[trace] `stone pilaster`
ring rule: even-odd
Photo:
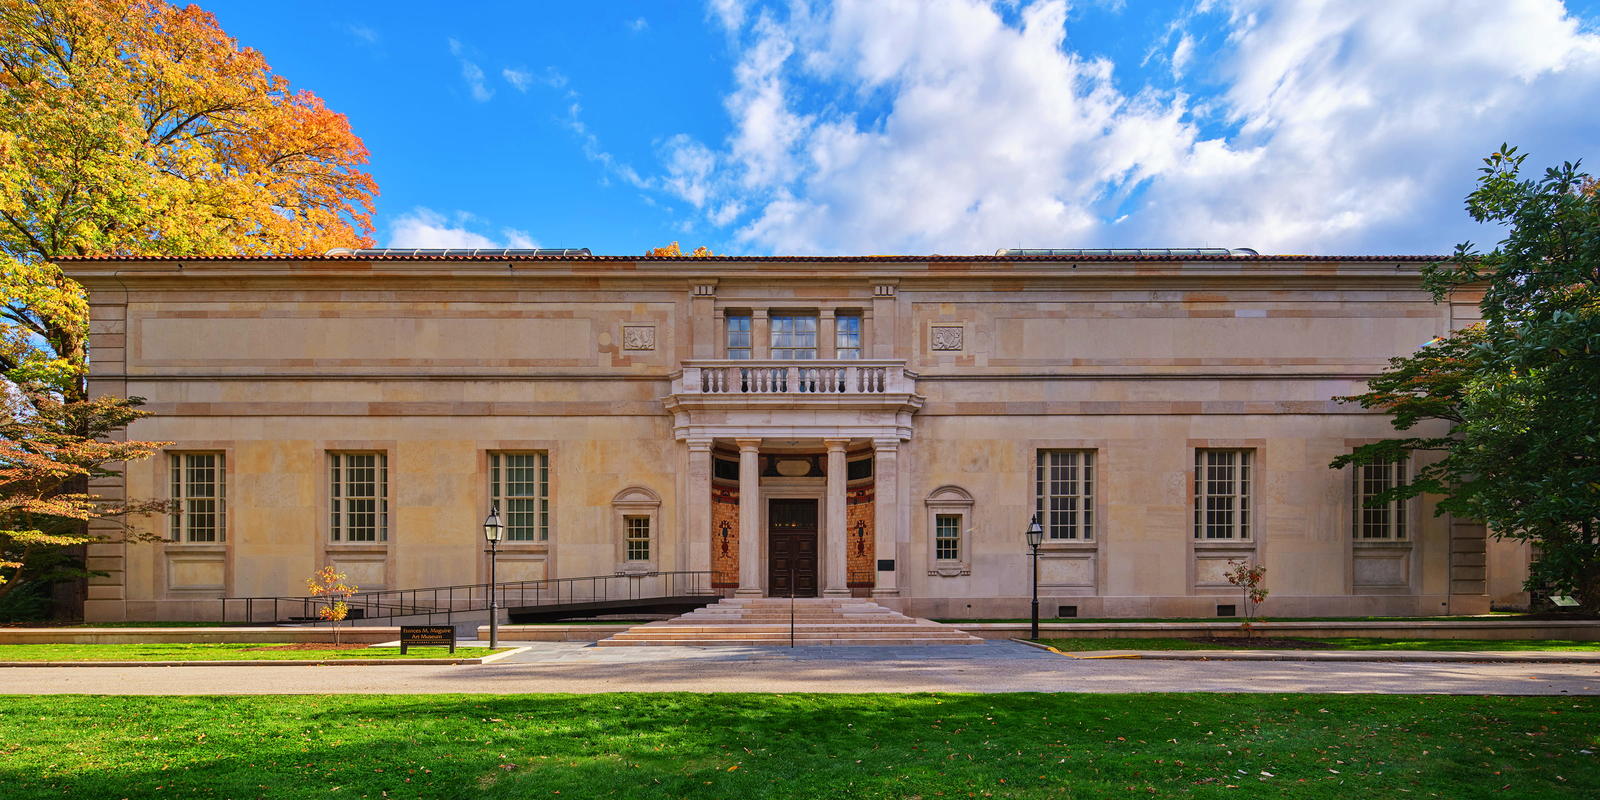
[[[817,358],[825,360],[831,360],[837,357],[836,346],[837,342],[836,329],[837,322],[834,310],[830,309],[824,309],[819,312]]]
[[[688,452],[688,471],[686,507],[686,529],[683,541],[688,557],[687,569],[694,571],[711,570],[711,476],[712,472],[711,455],[712,440],[708,438],[692,438],[687,440]]]
[[[898,466],[900,442],[896,439],[873,439],[875,465],[874,470],[875,520],[874,528],[876,557],[878,561],[873,597],[898,597],[899,593],[897,575],[901,566],[897,560],[897,544],[901,515],[898,508],[899,486]],[[894,564],[892,569],[882,569],[887,564]]]
[[[770,319],[766,309],[758,308],[752,310],[751,316],[752,358],[756,360],[768,359],[770,355],[771,334],[770,329]]]

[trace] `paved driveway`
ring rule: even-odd
[[[1182,661],[1073,659],[1006,641],[982,645],[890,648],[854,647],[778,648],[604,648],[568,643],[538,644],[511,660],[477,666],[269,666],[129,668],[0,668],[0,693],[207,694],[320,693],[486,693],[656,691],[721,692],[989,692],[1012,691],[1099,692],[1204,691],[1241,692],[1520,694],[1600,694],[1600,664]]]

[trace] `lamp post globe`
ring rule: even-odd
[[[1038,587],[1038,552],[1044,537],[1043,530],[1037,513],[1035,513],[1025,534],[1026,540],[1031,552],[1031,568],[1032,573],[1031,586],[1032,592],[1030,638],[1035,640],[1039,638],[1039,607],[1037,585]]]
[[[488,595],[490,616],[489,620],[490,636],[490,648],[498,648],[498,600],[496,566],[498,543],[503,540],[506,529],[499,516],[497,506],[492,506],[489,516],[485,519],[482,528],[485,539],[489,545],[489,580]]]

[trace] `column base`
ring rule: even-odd
[[[839,589],[829,588],[822,591],[821,596],[828,598],[847,598],[852,596],[848,589]]]
[[[875,598],[881,597],[892,598],[896,598],[900,596],[900,592],[898,588],[873,588],[871,596]]]
[[[755,588],[740,588],[734,591],[733,596],[736,598],[764,597],[765,593],[761,589]]]

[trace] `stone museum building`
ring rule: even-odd
[[[990,256],[622,257],[567,251],[334,251],[324,256],[65,259],[64,268],[90,290],[92,393],[144,397],[153,416],[131,425],[129,437],[171,443],[101,490],[176,502],[180,512],[132,521],[161,541],[92,545],[88,620],[216,618],[221,596],[301,595],[313,570],[332,563],[364,589],[428,587],[488,581],[481,522],[493,504],[509,525],[498,563],[500,581],[701,570],[723,595],[859,596],[923,617],[1026,617],[1031,563],[1024,534],[1035,514],[1046,532],[1037,565],[1043,615],[1215,617],[1240,597],[1223,577],[1231,560],[1265,564],[1271,616],[1473,613],[1516,599],[1520,553],[1469,521],[1436,515],[1429,499],[1368,509],[1363,499],[1406,475],[1408,463],[1331,471],[1329,461],[1357,445],[1396,435],[1386,418],[1332,398],[1360,392],[1385,363],[1477,318],[1477,296],[1465,292],[1436,305],[1418,283],[1427,256],[1262,256],[1248,250],[1008,250]]]

